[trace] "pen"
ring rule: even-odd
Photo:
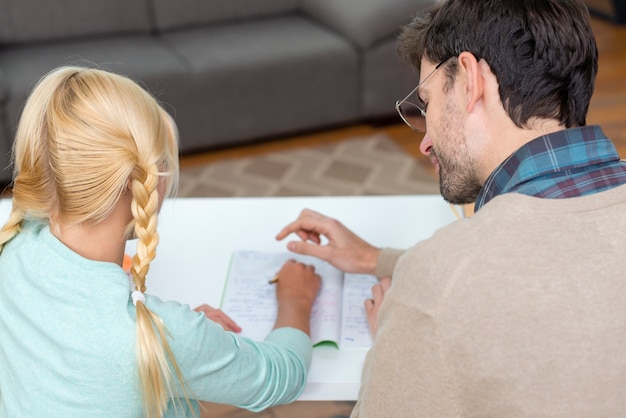
[[[272,279],[268,280],[268,284],[274,284],[278,282],[279,278],[278,276],[274,276]]]

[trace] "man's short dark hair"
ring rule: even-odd
[[[582,0],[442,0],[404,27],[399,39],[398,49],[401,56],[419,71],[421,60],[425,58],[434,63],[467,51],[488,63],[498,80],[501,101],[509,115],[517,126],[524,127],[532,117],[546,118],[559,120],[566,128],[585,125],[590,100],[593,92],[598,63],[597,47],[590,23],[588,10]],[[449,69],[455,71],[456,60],[450,60]]]

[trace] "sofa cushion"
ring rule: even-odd
[[[365,49],[381,40],[396,35],[401,25],[407,23],[414,14],[433,4],[434,0],[301,0],[301,9],[334,30],[348,37],[357,45]]]
[[[190,74],[188,78],[194,87],[193,94],[179,103],[171,103],[176,109],[182,144],[199,149],[266,138],[272,136],[353,121],[358,117],[359,85],[359,57],[352,45],[343,38],[297,14],[173,32],[162,36],[163,40],[189,65]]]
[[[220,1],[198,0],[152,0],[154,9],[156,29],[164,31],[183,27],[198,26],[211,23],[278,14],[292,11],[296,9],[298,0],[230,0]]]
[[[361,89],[361,117],[397,117],[397,122],[402,121],[395,111],[395,102],[404,97],[419,83],[419,77],[410,65],[404,63],[397,53],[396,48],[396,41],[392,38],[386,42],[380,43],[364,52],[361,59],[362,82]]]
[[[186,69],[178,59],[166,48],[150,36],[127,36],[101,39],[66,42],[42,45],[31,45],[18,48],[0,49],[0,64],[7,87],[7,102],[4,108],[6,112],[4,116],[8,129],[8,135],[13,138],[20,114],[30,90],[36,81],[52,69],[62,65],[95,66],[128,76],[137,81],[151,92],[160,100],[167,102],[178,93],[189,93],[180,88],[180,84],[186,81]]]
[[[150,29],[149,13],[146,1],[108,0],[0,0],[0,44],[6,44],[80,37],[85,36],[122,33],[147,33]]]

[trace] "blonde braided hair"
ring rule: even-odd
[[[145,281],[150,266],[150,262],[155,258],[159,237],[157,230],[158,200],[158,169],[154,165],[145,170],[137,170],[132,180],[131,186],[133,198],[131,208],[135,224],[134,231],[137,240],[137,252],[133,259],[131,272],[136,291],[144,293],[146,288]],[[151,409],[149,415],[156,416],[167,407],[168,397],[171,393],[171,375],[168,365],[167,360],[174,357],[166,338],[167,331],[161,319],[153,313],[142,303],[136,302],[136,308],[139,340],[152,341],[158,340],[162,341],[164,350],[152,353],[145,352],[145,347],[138,346],[137,357],[138,358],[140,379],[144,384],[142,388],[142,395],[146,401],[146,406]],[[182,383],[183,377],[179,369],[174,367],[177,377]],[[188,403],[190,396],[184,395]]]
[[[7,221],[0,230],[0,255],[5,243],[11,240],[14,236],[18,234],[21,229],[21,224],[23,220],[23,215],[20,211],[13,208]]]
[[[99,222],[107,218],[129,186],[132,194],[131,210],[133,219],[126,229],[128,238],[134,233],[139,240],[131,271],[136,289],[143,293],[150,264],[155,257],[158,240],[157,223],[160,195],[169,195],[175,189],[178,178],[178,157],[177,134],[174,122],[152,96],[130,79],[103,70],[78,67],[60,67],[42,78],[29,97],[21,117],[13,148],[14,170],[12,211],[8,221],[0,230],[0,251],[20,230],[23,220],[32,219],[50,223],[52,218],[62,219],[65,223]],[[172,394],[172,369],[180,383],[188,403],[184,380],[167,340],[167,330],[162,320],[141,302],[136,302],[137,326],[136,355],[145,417],[162,417]]]

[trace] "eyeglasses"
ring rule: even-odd
[[[402,119],[408,126],[417,131],[422,132],[426,132],[426,111],[423,104],[421,106],[407,100],[411,97],[414,93],[421,104],[418,94],[419,88],[446,62],[453,57],[449,57],[439,63],[429,75],[420,83],[403,99],[396,102],[395,108]]]

